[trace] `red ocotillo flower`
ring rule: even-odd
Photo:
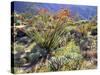
[[[43,8],[39,8],[41,9],[37,12],[40,14],[44,14],[48,12],[48,9]]]
[[[67,9],[65,9],[61,11],[55,16],[54,15],[54,19],[57,19],[62,20],[66,18],[66,17],[70,17],[70,11]]]

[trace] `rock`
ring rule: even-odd
[[[25,36],[21,38],[17,41],[24,43],[22,44],[26,44],[32,41],[27,37]]]
[[[80,44],[80,48],[83,52],[84,49],[84,51],[91,50],[91,47],[90,47],[92,43],[91,39],[87,38],[84,38],[82,42]]]
[[[17,30],[17,35],[15,36],[20,38],[26,36],[26,33],[21,30]]]
[[[91,32],[91,35],[96,36],[97,34],[97,29],[93,29]]]

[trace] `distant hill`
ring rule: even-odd
[[[79,17],[83,19],[90,19],[92,17],[97,15],[97,7],[96,6],[92,6],[78,5],[74,5],[62,4],[58,4],[44,3],[35,3],[31,2],[33,3],[29,2],[21,2],[15,1],[14,4],[14,11],[16,11],[18,13],[28,13],[37,14],[37,12],[40,8],[44,8],[49,10],[50,12],[54,13],[60,10],[61,9],[66,8],[70,9],[71,13],[71,15],[74,15],[78,13]]]

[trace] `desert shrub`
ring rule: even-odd
[[[71,59],[67,60],[67,61],[64,65],[63,63],[63,67],[61,69],[62,71],[69,70],[80,70],[82,65],[83,60],[82,59],[78,60],[72,59]]]
[[[78,55],[80,57],[80,49],[79,46],[77,46],[74,40],[69,41],[69,43],[65,47],[59,48],[58,50],[56,50],[54,56],[58,57],[58,56],[64,56],[65,55],[65,56],[72,56],[77,58]],[[78,54],[79,54],[79,55]],[[75,55],[75,56],[74,56]]]
[[[66,50],[67,48],[67,52],[65,56],[67,60],[67,61],[63,66],[64,69],[67,70],[77,70],[81,69],[81,66],[83,58],[81,54],[80,55],[80,50],[78,46],[76,44],[75,46],[75,41],[73,40],[68,44]]]
[[[19,74],[24,73],[24,71],[23,70],[18,68],[14,68],[14,73]]]
[[[33,35],[32,39],[34,39],[37,44],[42,48],[44,48],[48,50],[48,51],[54,49],[58,47],[59,43],[60,39],[61,41],[61,36],[65,31],[64,27],[65,29],[65,25],[56,25],[55,29],[54,30],[50,29],[51,30],[46,31],[42,34],[36,30],[34,30],[34,31],[30,33],[31,32],[26,33],[30,36],[32,36],[33,33]]]
[[[43,64],[41,65],[39,65],[41,66],[37,68],[36,72],[46,72],[50,71],[47,65]]]
[[[89,61],[88,61],[84,59],[81,65],[81,69],[85,69],[83,70],[90,69],[96,69],[97,68],[97,64],[93,64],[93,62]]]
[[[65,47],[64,48],[61,48],[54,52],[54,56],[56,58],[52,59],[52,61],[51,61],[52,63],[51,64],[54,64],[54,66],[51,65],[52,70],[60,70],[61,71],[61,70],[76,70],[81,68],[82,60],[83,59],[82,55],[80,54],[80,50],[79,47],[76,45],[74,40],[72,40],[68,43],[68,45]],[[58,67],[57,67],[57,64],[59,64]],[[63,64],[61,64],[63,62]],[[56,65],[56,68],[55,68]],[[56,69],[57,68],[57,69]]]
[[[17,53],[24,52],[24,46],[21,44],[14,44],[14,53]]]
[[[62,58],[58,58],[52,57],[50,61],[49,59],[49,67],[48,67],[50,71],[61,71],[61,69],[63,65],[65,60]]]

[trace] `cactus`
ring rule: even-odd
[[[60,71],[63,64],[64,63],[62,59],[60,58],[51,58],[50,62],[49,60],[49,65],[50,71]]]

